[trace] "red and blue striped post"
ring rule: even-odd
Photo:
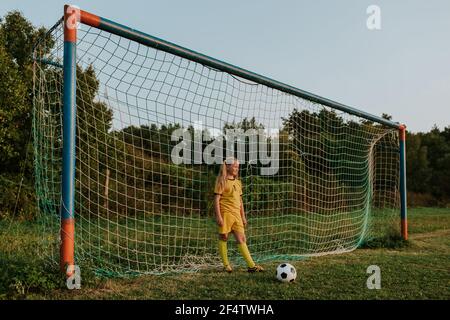
[[[66,4],[64,7],[64,40],[63,75],[63,143],[62,176],[62,202],[60,211],[61,221],[61,230],[60,265],[61,270],[70,276],[73,271],[69,271],[68,266],[74,266],[74,260],[75,212],[74,200],[75,198],[75,179],[76,125],[76,51],[77,25],[79,14],[79,10]]]
[[[402,124],[399,128],[399,136],[400,158],[400,197],[401,219],[401,235],[404,240],[408,240],[407,216],[407,205],[406,182],[406,126]]]
[[[75,262],[75,178],[76,152],[76,55],[77,27],[80,22],[94,26],[98,26],[100,19],[96,16],[69,5],[64,5],[64,35],[63,86],[63,148],[62,171],[62,202],[60,211],[61,225],[60,268],[68,276],[72,275],[73,268],[68,269],[68,266],[73,266]]]

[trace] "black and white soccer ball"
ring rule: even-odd
[[[297,276],[297,273],[295,267],[288,263],[282,263],[277,267],[276,274],[277,279],[282,282],[294,282]]]

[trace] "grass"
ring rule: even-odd
[[[296,267],[298,274],[297,281],[292,284],[284,284],[277,281],[274,276],[276,267],[280,261],[267,262],[263,264],[267,272],[259,274],[248,274],[243,267],[237,267],[235,273],[227,274],[215,268],[194,273],[183,273],[122,278],[100,278],[82,269],[82,290],[69,290],[65,288],[65,282],[55,266],[46,264],[35,253],[42,241],[35,224],[28,222],[0,222],[0,298],[11,299],[262,299],[450,299],[450,209],[428,208],[419,208],[409,210],[410,241],[401,245],[388,245],[381,243],[343,254],[309,258],[302,260],[289,262]],[[381,290],[368,290],[365,284],[369,275],[366,271],[369,265],[378,265],[381,270]]]
[[[76,215],[76,261],[84,269],[89,268],[100,271],[104,274],[152,274],[170,271],[191,271],[213,265],[220,265],[216,242],[211,240],[217,238],[217,227],[213,217],[193,214],[176,215],[172,212],[164,214],[146,214],[122,216],[118,215]],[[327,214],[293,213],[268,211],[249,214],[250,225],[246,230],[249,247],[255,260],[259,262],[277,259],[299,260],[298,256],[337,251],[348,251],[360,244],[360,233],[366,224],[365,209],[357,210],[331,215]],[[362,245],[366,247],[395,246],[404,245],[394,237],[399,235],[397,219],[398,214],[391,210],[375,209],[370,223],[369,234]],[[52,214],[43,214],[38,222],[45,230],[45,241],[40,244],[44,251],[52,251],[58,254],[59,248],[59,221]],[[242,260],[236,246],[229,246],[229,258],[236,263]]]

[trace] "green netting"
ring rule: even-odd
[[[242,151],[240,175],[244,190],[244,202],[249,224],[246,232],[250,250],[256,261],[299,259],[306,256],[349,252],[369,238],[383,236],[399,225],[399,178],[398,131],[232,75],[88,26],[84,26],[78,31],[77,54],[77,86],[75,251],[77,264],[88,266],[105,275],[126,275],[189,271],[218,266],[217,235],[213,209],[213,187],[220,165],[206,162],[203,153],[212,146],[231,146]],[[61,194],[62,134],[62,98],[63,30],[61,20],[36,47],[34,73],[35,92],[33,122],[36,184],[43,236],[50,257],[58,260]],[[173,153],[183,139],[171,139],[180,130],[195,140],[189,145],[191,154],[183,154],[185,164],[174,160]],[[259,130],[257,149],[250,137],[223,139],[228,129]],[[230,245],[229,254],[233,263],[241,263],[237,249]],[[265,163],[255,156],[266,150],[272,163]],[[275,168],[271,174],[264,174],[264,168]],[[211,153],[211,157],[223,160],[224,156]]]

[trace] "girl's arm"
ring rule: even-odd
[[[216,194],[214,198],[214,205],[216,221],[219,226],[222,226],[223,224],[223,220],[220,211],[220,197],[222,197],[218,194]]]
[[[241,216],[244,226],[248,225],[247,224],[246,216],[245,214],[242,198],[241,199],[241,203],[240,212]]]

